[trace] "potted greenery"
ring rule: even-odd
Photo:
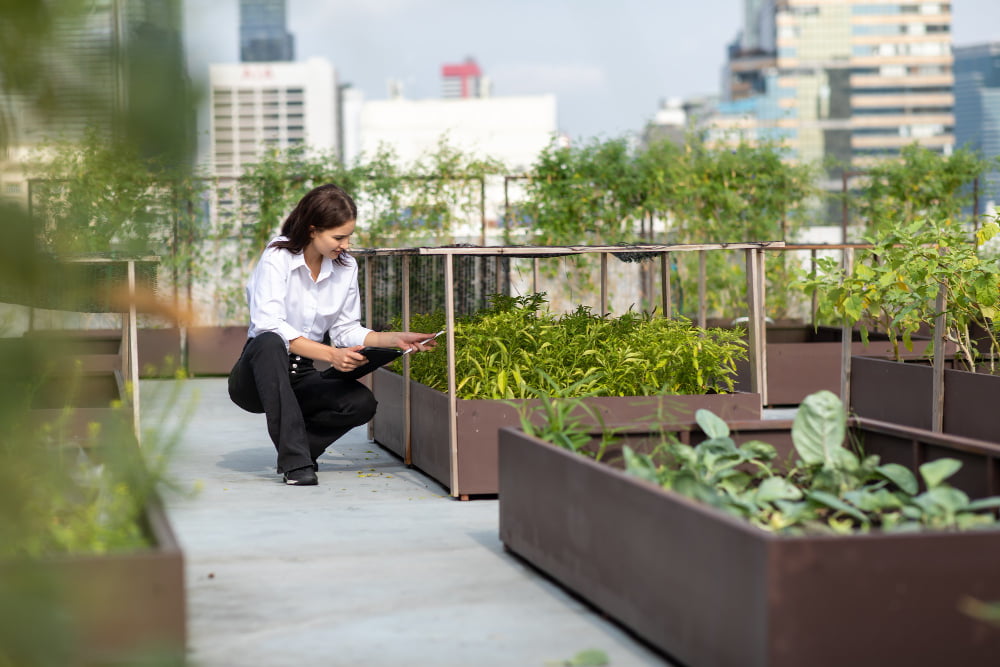
[[[377,442],[435,478],[459,497],[497,493],[497,428],[516,423],[518,406],[537,403],[544,395],[584,396],[595,417],[634,420],[654,417],[665,412],[691,414],[700,407],[709,407],[731,419],[748,419],[760,416],[760,398],[758,394],[732,393],[734,362],[747,354],[739,333],[717,329],[700,330],[685,319],[673,320],[636,313],[615,317],[595,315],[585,306],[561,317],[544,310],[544,294],[533,294],[517,297],[494,295],[492,307],[456,321],[457,433],[458,453],[453,457],[449,444],[446,346],[410,357],[411,439],[407,448],[404,425],[406,415],[404,375],[380,368],[373,377],[374,392],[380,404],[372,434]],[[413,316],[410,328],[432,332],[443,328],[444,314]]]
[[[974,244],[960,226],[948,220],[922,220],[894,226],[883,225],[870,236],[872,248],[847,268],[830,261],[823,262],[805,287],[820,294],[820,309],[827,317],[858,325],[865,336],[872,327],[887,332],[895,350],[894,361],[853,356],[850,367],[851,389],[850,406],[860,415],[902,424],[995,441],[1000,435],[990,416],[990,406],[1000,390],[1000,378],[995,377],[998,345],[992,321],[1000,305],[1000,263],[981,255],[978,248],[1000,231],[997,220],[988,221],[977,230]],[[935,368],[926,364],[899,363],[902,349],[912,349],[914,335],[930,329],[940,342]],[[945,344],[953,350],[952,358],[945,360]]]
[[[696,665],[784,665],[992,664],[1000,647],[1000,633],[963,612],[968,600],[993,600],[1000,595],[991,555],[1000,545],[995,509],[1000,448],[992,444],[858,418],[847,420],[838,396],[822,391],[805,399],[793,422],[772,420],[731,424],[703,411],[692,421],[665,421],[662,425],[618,424],[609,447],[606,432],[562,419],[554,429],[524,420],[521,429],[506,427],[500,432],[500,537],[506,547],[676,660]],[[568,440],[588,457],[551,443]],[[570,405],[550,407],[549,412],[566,413]]]

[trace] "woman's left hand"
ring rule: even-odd
[[[432,349],[437,345],[437,341],[432,334],[412,332],[391,332],[398,338],[392,345],[402,350],[425,351]]]

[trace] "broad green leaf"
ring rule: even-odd
[[[863,511],[873,513],[877,513],[889,510],[901,509],[904,503],[894,494],[885,488],[876,490],[867,489],[845,493],[845,499]]]
[[[922,496],[933,502],[936,506],[946,511],[947,513],[952,514],[967,508],[969,504],[969,498],[965,493],[958,489],[946,486],[939,486],[929,490]]]
[[[712,412],[706,409],[698,409],[695,414],[695,419],[709,439],[724,438],[729,436],[730,432],[729,428],[726,422]]]
[[[934,461],[922,464],[919,469],[921,475],[927,487],[932,489],[938,486],[945,480],[954,474],[962,467],[962,463],[956,459],[946,458],[942,458]]]
[[[772,460],[777,457],[777,452],[773,445],[759,441],[755,440],[744,443],[738,448],[746,457],[766,462]]]
[[[755,499],[757,503],[772,502],[778,500],[799,500],[802,496],[802,492],[792,483],[781,477],[769,477],[763,481],[757,490]]]
[[[796,450],[804,462],[809,465],[822,465],[826,467],[836,466],[836,451],[842,447],[846,433],[846,414],[839,397],[826,389],[806,397],[799,407],[793,420],[792,437]]]
[[[640,478],[655,483],[659,483],[657,468],[648,455],[636,453],[631,447],[625,445],[623,448],[623,455],[627,472]]]
[[[1000,497],[996,496],[984,498],[971,501],[966,508],[969,511],[979,511],[989,509],[995,509],[1000,508]]]
[[[899,464],[891,463],[887,463],[876,467],[876,472],[897,486],[906,493],[911,495],[915,495],[919,489],[917,480],[914,474],[907,468]]]
[[[845,513],[863,523],[868,523],[868,519],[861,511],[842,500],[832,494],[822,491],[815,490],[806,492],[807,498],[815,502],[840,512]]]

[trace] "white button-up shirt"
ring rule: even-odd
[[[264,251],[248,282],[246,291],[251,321],[247,336],[254,337],[265,332],[276,332],[284,341],[287,348],[290,341],[301,336],[320,342],[329,331],[331,344],[337,347],[363,345],[365,337],[371,330],[361,326],[357,262],[351,257],[343,255],[344,265],[336,263],[328,257],[323,258],[318,278],[314,281],[302,253],[294,254],[287,250],[268,247]]]

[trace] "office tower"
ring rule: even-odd
[[[216,176],[233,177],[241,175],[246,166],[256,163],[263,151],[272,149],[285,150],[299,145],[316,152],[338,151],[337,86],[336,74],[331,62],[321,58],[312,58],[302,63],[248,63],[231,65],[221,64],[210,66],[211,124],[210,128],[211,160]]]
[[[446,64],[441,67],[442,81],[442,98],[473,98],[486,96],[488,92],[485,88],[481,70],[473,58],[468,58],[461,64]]]
[[[294,60],[294,37],[286,30],[286,0],[240,0],[240,62],[286,62]]]
[[[18,75],[7,77],[0,95],[0,114],[4,132],[1,143],[6,145],[8,162],[0,174],[0,190],[5,195],[22,199],[27,189],[18,164],[32,148],[47,139],[79,139],[87,128],[131,141],[142,155],[172,162],[186,161],[191,156],[194,138],[194,118],[180,30],[181,22],[181,0],[91,0],[50,15],[51,29],[39,32],[36,54],[27,52],[3,69]]]
[[[709,138],[716,141],[776,139],[784,142],[792,156],[807,163],[831,159],[840,164],[862,167],[878,159],[898,154],[900,148],[915,141],[935,151],[949,152],[953,144],[953,83],[951,41],[951,4],[946,2],[874,2],[870,0],[747,0],[744,31],[730,51],[721,103],[713,117]]]
[[[995,161],[1000,155],[1000,41],[984,44],[954,48],[955,88],[955,145],[980,152],[983,159],[994,160],[992,169],[980,180],[978,213],[987,212],[989,206],[995,207],[1000,200],[1000,169]]]

